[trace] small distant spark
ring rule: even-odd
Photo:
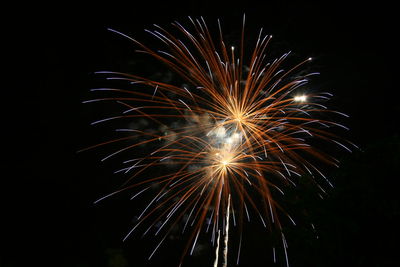
[[[294,99],[295,102],[306,102],[307,100],[307,96],[305,95],[297,95],[299,96],[295,96]]]

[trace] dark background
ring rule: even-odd
[[[321,72],[318,86],[335,94],[331,104],[351,117],[343,122],[352,129],[345,136],[363,150],[340,154],[342,165],[340,169],[329,171],[335,186],[325,201],[314,201],[305,195],[301,202],[311,210],[319,238],[304,229],[288,229],[290,266],[400,266],[398,251],[400,212],[399,208],[398,171],[400,153],[398,87],[398,32],[396,7],[382,1],[358,3],[331,1],[318,4],[262,1],[231,2],[205,1],[170,2],[132,1],[130,3],[48,4],[16,7],[5,27],[16,26],[7,40],[12,49],[3,51],[11,57],[10,70],[15,75],[4,78],[11,81],[11,87],[3,88],[11,95],[3,98],[5,129],[5,143],[2,182],[2,216],[0,266],[142,266],[176,266],[180,248],[179,241],[162,247],[151,262],[146,260],[155,244],[148,239],[133,238],[127,242],[122,242],[122,238],[130,228],[135,204],[122,195],[93,206],[93,201],[117,188],[124,179],[111,173],[115,168],[112,162],[100,163],[102,150],[76,153],[80,149],[102,140],[106,132],[90,126],[90,122],[98,118],[99,107],[80,104],[84,100],[90,99],[89,89],[101,85],[101,81],[92,73],[99,70],[128,70],[135,61],[135,53],[130,43],[106,30],[110,27],[139,38],[148,38],[143,30],[153,24],[166,25],[175,20],[187,23],[187,16],[204,16],[210,28],[216,26],[216,18],[222,19],[225,34],[230,38],[238,34],[243,13],[247,19],[247,33],[254,38],[260,27],[275,36],[273,40],[277,55],[292,50],[295,56],[306,58],[313,56],[312,70]],[[259,226],[250,224],[245,235],[241,261],[243,266],[271,266],[271,252]],[[209,266],[214,254],[206,248],[187,260],[187,266]],[[272,266],[285,266],[281,254],[278,264]]]

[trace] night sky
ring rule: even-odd
[[[314,83],[318,89],[334,93],[330,106],[350,115],[349,119],[341,120],[352,130],[342,135],[357,144],[362,150],[351,153],[341,152],[336,154],[342,163],[341,168],[329,170],[329,175],[335,186],[324,201],[315,201],[307,195],[307,188],[303,189],[305,194],[296,204],[307,207],[318,230],[318,239],[307,229],[288,228],[290,266],[400,266],[398,251],[400,217],[398,171],[400,156],[398,80],[398,8],[379,1],[359,4],[337,1],[315,4],[299,2],[294,4],[286,1],[245,1],[241,2],[195,1],[180,4],[166,0],[162,4],[151,1],[120,3],[110,1],[106,4],[94,3],[86,5],[47,5],[16,7],[11,24],[19,25],[10,33],[12,62],[10,69],[13,74],[10,88],[2,88],[12,95],[3,98],[5,123],[6,146],[2,180],[2,216],[0,266],[61,266],[86,267],[177,266],[183,241],[178,238],[161,247],[152,261],[146,261],[154,246],[151,238],[134,237],[126,242],[121,240],[129,230],[139,202],[129,201],[129,196],[122,194],[94,206],[93,201],[119,187],[125,177],[112,174],[117,161],[99,162],[106,152],[101,149],[80,153],[76,151],[107,139],[108,129],[89,125],[105,113],[102,105],[85,105],[81,102],[92,98],[89,89],[102,86],[103,80],[93,73],[100,70],[128,71],[140,67],[132,44],[106,30],[112,28],[144,40],[151,40],[143,30],[153,24],[166,25],[176,20],[188,24],[187,16],[204,16],[210,28],[217,27],[216,21],[220,17],[227,40],[234,40],[239,35],[242,16],[246,13],[247,35],[255,37],[260,27],[274,35],[271,54],[278,56],[291,50],[294,58],[314,57],[309,69],[321,73]],[[271,264],[271,251],[263,234],[265,230],[257,221],[246,228],[240,266],[285,266],[281,254],[276,265]],[[184,266],[210,266],[214,255],[205,244],[194,256],[186,258]],[[153,71],[152,66],[142,66],[146,71]],[[235,257],[233,252],[230,266],[234,266]]]

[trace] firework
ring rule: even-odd
[[[342,140],[328,130],[332,127],[348,128],[338,123],[325,118],[324,114],[345,114],[329,109],[321,103],[328,100],[331,94],[325,92],[317,93],[305,93],[304,87],[314,73],[299,75],[299,69],[312,58],[308,58],[285,71],[281,67],[289,53],[269,62],[265,52],[272,36],[264,34],[262,28],[247,61],[244,56],[244,18],[239,47],[230,46],[225,43],[219,20],[216,39],[212,35],[203,19],[190,19],[190,30],[177,22],[171,23],[176,34],[154,24],[154,30],[145,30],[158,40],[166,50],[155,50],[116,30],[111,31],[132,41],[140,53],[145,53],[163,63],[185,81],[183,86],[120,72],[102,71],[98,73],[106,76],[108,80],[118,80],[128,85],[127,89],[119,88],[99,88],[92,91],[110,91],[113,96],[94,99],[85,102],[109,101],[119,103],[124,109],[120,115],[98,120],[92,124],[106,123],[123,120],[137,123],[129,127],[115,129],[122,136],[91,147],[109,145],[120,146],[103,160],[122,154],[127,157],[119,171],[127,174],[128,178],[122,189],[103,197],[98,201],[122,191],[134,190],[133,198],[146,193],[153,196],[138,217],[137,221],[127,234],[124,240],[139,229],[144,235],[153,232],[160,240],[150,255],[150,259],[176,225],[181,227],[181,232],[190,231],[187,245],[181,255],[192,254],[199,236],[202,231],[210,233],[213,245],[221,233],[227,235],[230,216],[240,236],[237,258],[240,254],[244,218],[250,220],[249,209],[253,210],[262,224],[269,229],[279,231],[286,261],[288,266],[287,246],[281,222],[283,216],[295,224],[294,220],[272,196],[277,193],[284,195],[286,186],[296,186],[297,178],[307,174],[323,194],[325,185],[320,185],[320,181],[332,185],[320,168],[315,165],[314,160],[336,166],[338,161],[315,147],[311,140],[317,139],[334,144],[349,150]]]

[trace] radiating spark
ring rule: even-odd
[[[143,189],[131,197],[130,200],[132,200],[141,194],[145,191],[149,189],[151,187],[147,187]]]
[[[220,248],[220,232],[224,237],[224,249],[227,249],[230,211],[240,236],[236,258],[238,264],[242,243],[243,217],[250,221],[250,208],[258,214],[263,225],[267,228],[280,231],[287,267],[289,263],[286,240],[279,220],[282,213],[296,226],[295,220],[277,203],[270,191],[274,187],[284,198],[286,186],[296,187],[297,176],[320,176],[324,182],[320,184],[313,180],[320,192],[325,193],[324,186],[334,186],[319,168],[321,164],[313,165],[309,159],[313,158],[328,165],[337,166],[338,161],[315,147],[311,140],[317,139],[351,152],[347,144],[357,147],[327,131],[334,127],[349,130],[346,126],[331,120],[329,115],[336,114],[348,118],[343,112],[329,110],[323,103],[328,101],[332,94],[326,92],[316,93],[309,88],[308,81],[316,72],[300,75],[299,68],[311,61],[311,57],[285,70],[284,63],[289,56],[289,52],[274,60],[267,59],[267,47],[272,37],[260,30],[254,47],[246,61],[244,46],[245,20],[243,16],[242,35],[237,45],[226,44],[223,37],[221,23],[218,19],[218,36],[214,39],[203,18],[193,19],[189,17],[193,31],[178,22],[171,23],[177,34],[156,25],[154,30],[144,30],[163,45],[165,49],[152,49],[133,38],[116,30],[109,30],[133,42],[140,52],[149,55],[167,66],[186,83],[177,85],[151,79],[134,74],[106,71],[96,72],[111,81],[125,82],[130,89],[104,88],[92,89],[91,91],[116,95],[84,101],[83,103],[112,102],[124,107],[121,113],[94,121],[92,125],[122,121],[127,122],[141,120],[146,122],[141,130],[134,127],[117,128],[116,133],[123,136],[90,147],[122,144],[103,157],[102,161],[133,153],[135,159],[122,161],[127,165],[116,171],[131,175],[122,188],[99,199],[95,203],[118,193],[130,189],[138,191],[131,199],[145,193],[151,196],[134,225],[123,240],[127,239],[135,230],[144,227],[143,234],[158,226],[155,236],[161,239],[150,255],[149,260],[180,221],[183,225],[182,233],[191,227],[191,233],[181,259],[180,265],[185,255],[193,253],[201,230],[211,231],[211,242],[217,241],[217,252]],[[275,248],[273,246],[273,257],[276,262]]]

